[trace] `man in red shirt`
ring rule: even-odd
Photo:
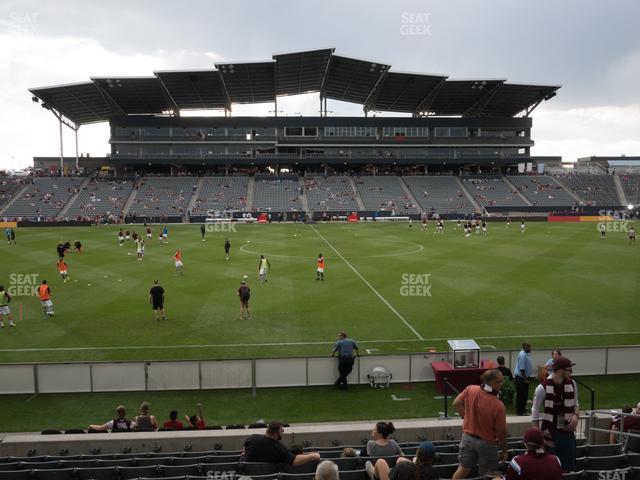
[[[504,379],[502,373],[496,369],[484,371],[481,378],[482,385],[470,385],[454,399],[453,406],[463,418],[463,433],[459,448],[459,465],[452,479],[466,479],[476,465],[480,476],[498,469],[498,444],[501,450],[501,460],[506,461],[508,457],[507,442],[506,416],[504,404],[497,398]]]
[[[562,466],[558,457],[545,451],[544,442],[544,433],[536,427],[532,427],[525,432],[524,439],[527,449],[526,453],[513,458],[509,464],[505,480],[537,480],[541,479],[550,480],[562,480],[563,472]]]
[[[164,428],[169,428],[175,430],[183,430],[183,424],[181,421],[177,420],[178,414],[177,410],[172,410],[169,416],[169,420],[165,421],[163,425]]]

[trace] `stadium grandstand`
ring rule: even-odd
[[[252,392],[234,404],[232,393],[215,406],[215,424],[187,414],[184,429],[159,425],[129,429],[128,420],[114,418],[102,426],[68,425],[53,417],[42,431],[0,435],[0,480],[193,479],[316,480],[317,460],[301,465],[246,461],[244,439],[267,428],[264,417],[252,424],[223,421],[249,403],[269,413],[287,395],[305,415],[345,405],[345,416],[367,404],[392,402],[390,409],[423,395],[434,417],[397,421],[394,436],[402,452],[387,456],[369,453],[370,422],[350,420],[321,424],[305,421],[283,427],[279,439],[335,463],[341,480],[377,480],[370,466],[383,458],[393,469],[400,456],[415,456],[426,439],[434,444],[433,469],[440,479],[450,479],[458,469],[462,420],[448,410],[458,390],[452,383],[455,370],[472,384],[504,354],[510,368],[521,360],[514,335],[502,335],[512,310],[537,317],[539,331],[552,329],[562,316],[590,315],[583,333],[559,333],[582,375],[637,374],[629,359],[639,351],[637,345],[580,344],[602,320],[600,283],[590,291],[582,286],[598,255],[567,264],[577,236],[562,225],[556,239],[546,227],[525,235],[525,219],[573,222],[606,209],[626,212],[638,205],[640,172],[631,167],[614,171],[606,159],[587,158],[567,170],[559,156],[532,156],[533,110],[558,94],[560,86],[512,83],[504,79],[451,79],[447,76],[394,71],[389,64],[337,55],[333,48],[272,55],[267,61],[217,63],[211,69],[158,71],[146,77],[94,77],[79,83],[30,89],[31,98],[77,134],[80,126],[108,121],[110,153],[104,157],[35,157],[31,176],[0,178],[0,217],[16,228],[39,222],[54,228],[26,241],[52,253],[57,240],[72,267],[73,280],[52,278],[59,315],[48,315],[46,288],[23,302],[39,315],[44,306],[44,333],[22,349],[13,344],[1,354],[46,360],[0,364],[0,391],[33,399],[65,393],[67,401],[85,402],[89,395],[147,395],[199,391]],[[591,408],[584,404],[578,421],[575,469],[565,479],[631,478],[640,475],[640,436],[610,429],[618,412],[595,410],[595,389],[580,381],[583,399],[591,395]],[[385,330],[355,357],[348,402],[335,387],[335,359],[327,357],[332,343],[302,322],[324,329],[344,313],[360,317],[367,331]],[[279,270],[267,286],[261,259],[252,299],[262,302],[262,318],[251,324],[239,323],[219,292],[235,300],[246,280],[262,252],[263,248]],[[430,310],[386,281],[427,265],[440,275],[442,292]],[[488,389],[508,406],[508,460],[527,451],[523,436],[533,421],[505,400],[505,392]],[[440,219],[458,220],[456,242],[484,241],[471,247],[428,237],[406,240],[415,220],[424,220],[422,228],[440,229]],[[166,287],[170,317],[127,330],[143,309],[159,311],[149,283],[159,276]],[[318,93],[318,116],[279,116],[278,102],[283,96]],[[610,318],[612,334],[637,338],[638,332],[624,332],[634,306],[619,307],[626,290],[610,287],[607,308],[619,308],[620,318]],[[443,353],[440,332],[483,338],[482,350],[465,349],[459,366],[454,349]],[[249,225],[226,246],[227,217],[248,222],[308,221],[311,226],[283,225],[276,228]],[[94,250],[81,256],[64,247],[62,229],[75,223]],[[326,220],[411,220],[408,225],[366,225],[358,232],[346,224],[313,225]],[[273,103],[273,117],[233,116],[234,105]],[[330,116],[328,101],[361,105],[362,116]],[[540,381],[547,379],[549,339],[534,355]],[[128,224],[143,225],[150,240],[139,241],[130,252]],[[604,234],[582,225],[579,234],[607,248]],[[88,346],[98,328],[109,328],[109,336],[94,352]],[[613,264],[627,289],[635,278],[632,270]],[[499,233],[488,235],[486,221],[509,219]],[[281,398],[273,391],[257,400],[256,388],[287,390]],[[316,227],[335,228],[335,246]],[[528,306],[541,298],[550,310],[538,312]],[[452,324],[411,326],[411,319]],[[366,395],[388,389],[389,394],[373,402]],[[202,223],[172,227],[169,242],[166,223]],[[47,338],[59,320],[66,330]],[[323,257],[319,250],[330,256],[325,283]],[[566,286],[566,276],[575,275],[575,291]],[[182,116],[193,110],[220,115]],[[67,352],[64,346],[71,336],[79,340]],[[321,398],[296,397],[304,389]],[[164,409],[174,399],[158,396]],[[16,255],[14,269],[22,268],[23,257]],[[631,239],[624,236],[624,248],[631,253]],[[446,362],[449,378],[436,369]],[[336,290],[307,290],[306,280],[316,287]],[[614,398],[613,387],[603,387],[604,394]],[[513,214],[522,227],[510,227]],[[167,329],[157,338],[152,327]],[[118,225],[87,228],[98,222]],[[393,376],[380,363],[394,366]],[[27,330],[29,321],[12,330]],[[113,428],[120,419],[126,428]]]

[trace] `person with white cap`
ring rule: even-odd
[[[535,390],[532,409],[532,422],[541,429],[544,435],[544,443],[548,451],[557,455],[562,464],[563,470],[568,472],[575,470],[576,447],[575,432],[579,419],[579,409],[577,384],[571,377],[573,364],[568,358],[561,356],[554,359],[552,366],[553,371],[552,375],[543,381]]]

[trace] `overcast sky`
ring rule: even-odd
[[[271,54],[335,46],[337,54],[392,64],[392,70],[444,74],[452,78],[505,78],[513,82],[563,85],[557,96],[534,110],[534,155],[561,155],[568,161],[588,155],[640,155],[640,38],[637,25],[640,14],[640,1],[557,0],[528,2],[513,0],[376,1],[326,0],[315,2],[305,0],[161,1],[3,1],[0,5],[0,168],[21,168],[31,165],[33,156],[55,156],[59,154],[57,122],[51,113],[33,103],[27,88],[86,81],[92,76],[150,75],[154,70],[211,68],[215,62],[271,59]],[[84,126],[79,130],[80,152],[100,157],[109,151],[107,124]],[[317,97],[292,97],[278,104],[287,114],[317,115]],[[273,105],[234,106],[234,115],[266,115]],[[329,101],[333,115],[362,115],[361,107]],[[72,131],[65,129],[65,155],[74,154]]]

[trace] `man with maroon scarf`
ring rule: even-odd
[[[560,460],[564,471],[575,471],[575,454],[576,448],[575,431],[579,418],[579,410],[577,386],[575,381],[571,377],[573,364],[567,357],[556,357],[552,365],[553,373],[537,387],[534,396],[532,411],[532,420],[535,426],[539,426],[544,434],[545,446],[549,452],[556,454]]]

